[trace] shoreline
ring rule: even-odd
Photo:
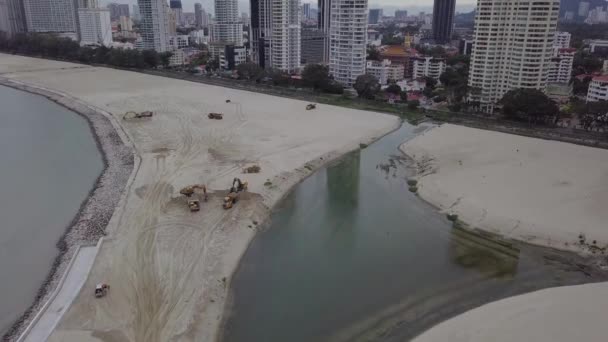
[[[31,304],[12,325],[3,336],[3,340],[16,340],[27,326],[49,299],[58,284],[74,254],[80,246],[95,245],[99,239],[105,235],[105,231],[125,193],[124,191],[135,165],[135,159],[134,150],[127,145],[109,118],[100,111],[57,92],[14,81],[0,76],[0,85],[8,87],[43,97],[64,107],[75,114],[84,118],[88,125],[103,162],[103,168],[71,221],[67,225],[63,234],[55,244],[58,250],[58,254],[54,259],[52,265]]]
[[[608,242],[582,229],[575,231],[552,231],[540,226],[535,232],[536,222],[524,222],[524,217],[516,218],[523,213],[516,213],[509,219],[501,217],[488,224],[486,217],[492,218],[492,214],[497,215],[497,208],[486,208],[485,206],[473,205],[483,201],[483,197],[475,197],[477,194],[474,190],[462,189],[457,194],[447,177],[449,172],[458,172],[454,166],[447,164],[452,161],[445,155],[439,156],[433,153],[445,154],[445,151],[440,151],[438,147],[433,146],[429,148],[412,140],[400,144],[399,149],[407,158],[411,160],[415,170],[412,178],[417,180],[419,189],[417,193],[420,199],[432,205],[440,214],[458,214],[458,220],[465,224],[465,229],[472,232],[479,231],[517,242],[555,249],[561,251],[573,252],[581,256],[598,258],[606,255],[599,246]],[[580,148],[604,150],[600,148],[584,146],[569,143],[524,136],[447,124],[435,126],[416,137],[423,138],[426,133],[441,134],[435,132],[445,125],[461,129],[476,130],[489,134],[509,136],[514,139],[518,139],[518,144],[524,144],[523,140],[538,140],[548,143],[571,145]],[[490,170],[483,177],[483,181],[477,180],[478,184],[469,185],[473,188],[486,185],[486,176],[490,178]],[[476,201],[463,206],[462,202],[468,197],[474,197]],[[505,227],[512,221],[517,221],[516,227]],[[587,237],[585,241],[579,241],[579,233]],[[463,150],[453,151],[462,157]],[[430,143],[430,137],[425,144],[433,144],[436,140]],[[590,242],[597,240],[597,246]],[[441,172],[442,166],[448,170]],[[450,189],[440,188],[439,184]],[[480,216],[476,211],[483,211]],[[436,151],[428,151],[434,147]],[[571,180],[563,180],[564,184]],[[451,138],[442,136],[445,140]],[[459,159],[460,167],[463,162]],[[569,240],[564,237],[571,236]]]
[[[117,134],[127,136],[126,143],[132,143],[136,162],[134,179],[123,192],[124,202],[116,208],[111,221],[121,217],[119,225],[109,224],[107,231],[111,239],[104,242],[84,287],[94,286],[93,279],[102,278],[117,288],[103,301],[114,309],[106,314],[106,306],[82,292],[78,295],[51,335],[51,340],[56,336],[68,334],[78,341],[80,334],[103,333],[109,325],[136,337],[144,333],[141,326],[123,327],[122,322],[133,319],[133,307],[140,307],[140,311],[150,309],[146,302],[140,302],[134,292],[147,290],[137,277],[154,276],[159,269],[176,275],[188,272],[183,281],[173,284],[172,279],[164,279],[173,310],[191,318],[186,320],[169,317],[163,319],[164,325],[156,324],[156,316],[150,317],[154,332],[145,332],[160,340],[173,336],[209,341],[217,339],[224,311],[227,289],[241,259],[258,230],[267,224],[271,212],[294,186],[323,166],[388,134],[402,125],[398,117],[325,105],[315,112],[304,111],[305,102],[215,86],[165,79],[163,85],[144,93],[141,87],[156,76],[137,74],[120,76],[112,69],[90,67],[58,71],[71,66],[45,62],[51,67],[39,72],[26,74],[30,61],[8,56],[5,65],[11,67],[10,83],[35,85],[51,95],[54,102],[74,101],[87,110],[94,106],[110,116]],[[201,215],[184,212],[177,189],[189,184],[206,183],[210,193],[210,203],[221,202],[221,194],[231,179],[241,173],[240,168],[249,163],[259,163],[262,167],[262,173],[243,176],[250,182],[250,200],[243,200],[233,211],[225,211],[219,206],[206,206]],[[117,114],[126,110],[153,110],[157,115],[151,123],[122,122]],[[235,111],[235,116],[227,115],[224,121],[210,123],[206,117],[199,116],[201,111]],[[140,90],[130,95],[106,88],[117,78],[123,79],[122,88]],[[83,89],[74,81],[80,75],[103,78]],[[182,98],[159,98],[171,84],[182,91]],[[345,127],[344,119],[349,119],[343,133],[337,135],[331,127]],[[277,101],[274,108],[264,108],[263,101]],[[245,97],[228,105],[224,98]],[[183,260],[175,264],[155,264],[174,259]],[[202,89],[208,94],[202,101],[197,96]],[[117,261],[128,267],[109,267]],[[162,230],[170,235],[146,234]],[[153,240],[141,240],[140,236],[154,236]],[[299,122],[298,126],[288,122],[288,117]],[[158,303],[163,310],[167,301]],[[241,103],[248,111],[242,114]],[[311,130],[311,134],[304,134],[302,130]],[[144,243],[156,244],[156,249]],[[139,272],[129,272],[132,266]],[[138,219],[142,215],[150,219]]]
[[[273,180],[284,180],[289,184],[283,184],[278,196],[263,199],[262,204],[265,210],[261,217],[260,221],[256,228],[256,232],[250,238],[245,247],[240,252],[236,266],[229,275],[226,287],[228,290],[224,300],[220,322],[212,341],[222,341],[224,334],[225,326],[233,311],[234,292],[232,290],[232,280],[241,266],[243,257],[251,244],[261,231],[267,228],[271,216],[276,207],[301,183],[309,177],[323,168],[338,162],[349,154],[361,150],[397,130],[403,125],[408,123],[404,120],[400,119],[393,128],[381,135],[362,138],[360,143],[355,146],[349,146],[340,150],[334,150],[307,162],[285,175],[276,175]],[[366,145],[363,148],[361,144]]]

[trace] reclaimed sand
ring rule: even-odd
[[[108,225],[105,239],[87,282],[49,341],[212,341],[216,336],[232,274],[241,256],[271,209],[291,187],[319,167],[364,143],[370,143],[398,126],[400,121],[394,116],[323,105],[312,111],[305,111],[306,102],[260,94],[110,69],[0,54],[0,77],[47,90],[82,102],[112,115],[125,133],[141,161],[132,184],[127,190],[125,204],[115,212],[116,223]],[[206,183],[212,194],[199,213],[190,213],[178,191],[185,185]],[[226,211],[221,208],[222,197],[235,176],[249,181],[250,191],[233,209]],[[151,110],[156,113],[152,119],[125,121],[121,116],[128,110],[140,111]],[[94,285],[102,280],[112,285],[109,295],[100,300],[91,296]],[[242,174],[242,167],[256,163],[262,167],[260,174]],[[207,120],[208,112],[225,113],[223,120]]]
[[[421,197],[448,213],[457,213],[461,220],[475,227],[495,232],[508,237],[536,244],[574,251],[597,257],[608,244],[608,211],[605,204],[608,200],[608,151],[601,149],[445,124],[430,130],[403,144],[401,150],[414,159],[417,167],[418,191]],[[605,309],[608,305],[608,282],[548,289],[509,298],[482,306],[440,324],[416,338],[415,342],[448,341],[458,342],[513,341],[564,342],[574,341],[605,342],[608,331],[605,322]],[[597,260],[605,264],[605,256]],[[580,244],[581,233],[585,242]]]

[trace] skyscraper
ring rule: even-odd
[[[300,0],[251,0],[251,38],[252,56],[253,60],[261,66],[266,68],[270,67],[279,69],[290,73],[298,70],[300,65],[301,47],[301,39],[300,35],[301,25]]]
[[[143,49],[152,49],[161,52],[167,51],[168,47],[168,16],[167,14],[169,9],[165,0],[138,0],[138,5],[140,9],[140,14],[141,18],[140,25],[140,32],[143,43]]]
[[[336,80],[345,86],[350,87],[355,81],[357,77],[365,73],[366,61],[367,25],[367,0],[331,0],[331,15],[329,31],[329,70]]]
[[[452,36],[455,7],[456,0],[434,0],[432,28],[433,26],[433,37],[436,43],[443,44],[450,42]]]
[[[111,3],[106,7],[110,10],[110,16],[112,21],[119,20],[120,16],[124,16],[128,17],[130,16],[129,5],[125,4]]]
[[[331,0],[318,0],[318,16],[317,27],[323,32],[325,36],[325,40],[323,54],[322,62],[328,65],[329,61],[329,37],[331,6]]]
[[[304,3],[303,6],[303,19],[310,19],[310,3]]]
[[[474,44],[469,75],[469,85],[473,90],[470,96],[471,101],[479,102],[482,110],[486,112],[492,112],[496,104],[508,90],[519,88],[524,88],[544,90],[546,86],[553,49],[553,44],[559,11],[559,0],[546,0],[542,2],[522,2],[518,0],[478,0],[477,11],[475,21]]]
[[[78,10],[80,29],[80,35],[81,45],[97,45],[110,46],[112,43],[112,30],[109,9],[103,9],[97,8],[85,7]]]
[[[197,28],[201,28],[205,26],[207,26],[207,14],[200,3],[196,3],[195,5],[194,3],[194,18],[195,24]]]
[[[73,0],[23,0],[24,11],[28,32],[48,32],[63,33],[77,39],[78,28],[77,9],[76,7],[78,3]]]
[[[382,9],[370,9],[368,18],[369,24],[378,24],[378,23],[382,17],[383,13]]]
[[[18,33],[26,32],[26,24],[22,0],[0,0],[0,31],[3,31],[11,35]]]
[[[239,19],[238,4],[238,0],[215,0],[215,24],[212,25],[211,30],[211,38],[213,42],[222,42],[239,46],[243,44],[243,26]]]
[[[178,26],[183,25],[183,12],[181,0],[170,0],[170,8],[173,12],[175,16],[176,23]]]
[[[395,13],[395,19],[398,20],[402,20],[400,21],[406,20],[408,15],[408,11],[406,10],[396,10]]]
[[[141,18],[140,17],[140,13],[139,6],[137,5],[133,5],[132,8],[132,19],[134,20],[138,20],[138,22]]]

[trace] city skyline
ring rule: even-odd
[[[399,9],[405,9],[413,13],[417,13],[419,11],[424,11],[429,13],[432,9],[434,0],[422,0],[418,1],[414,0],[376,0],[368,2],[368,8],[385,8],[384,15],[392,15],[394,10]],[[209,13],[213,13],[214,4],[214,0],[182,0],[184,12],[194,12],[194,3],[201,3],[204,9]],[[476,6],[477,0],[456,0],[456,11],[470,11]],[[132,5],[137,3],[137,0],[100,0],[100,5],[105,7],[108,3],[119,3]],[[244,12],[249,13],[249,0],[238,0],[239,12]],[[302,4],[307,3],[314,4],[314,7],[316,7],[318,0],[302,0]]]

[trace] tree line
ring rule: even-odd
[[[108,48],[104,46],[82,46],[71,39],[57,36],[53,34],[47,34],[27,33],[19,34],[9,37],[4,32],[0,32],[0,51],[9,53],[79,62],[89,64],[105,64],[120,67],[144,69],[145,68],[155,68],[160,65],[168,67],[170,63],[170,59],[173,54],[170,52],[159,53],[154,50],[145,50],[114,48]]]

